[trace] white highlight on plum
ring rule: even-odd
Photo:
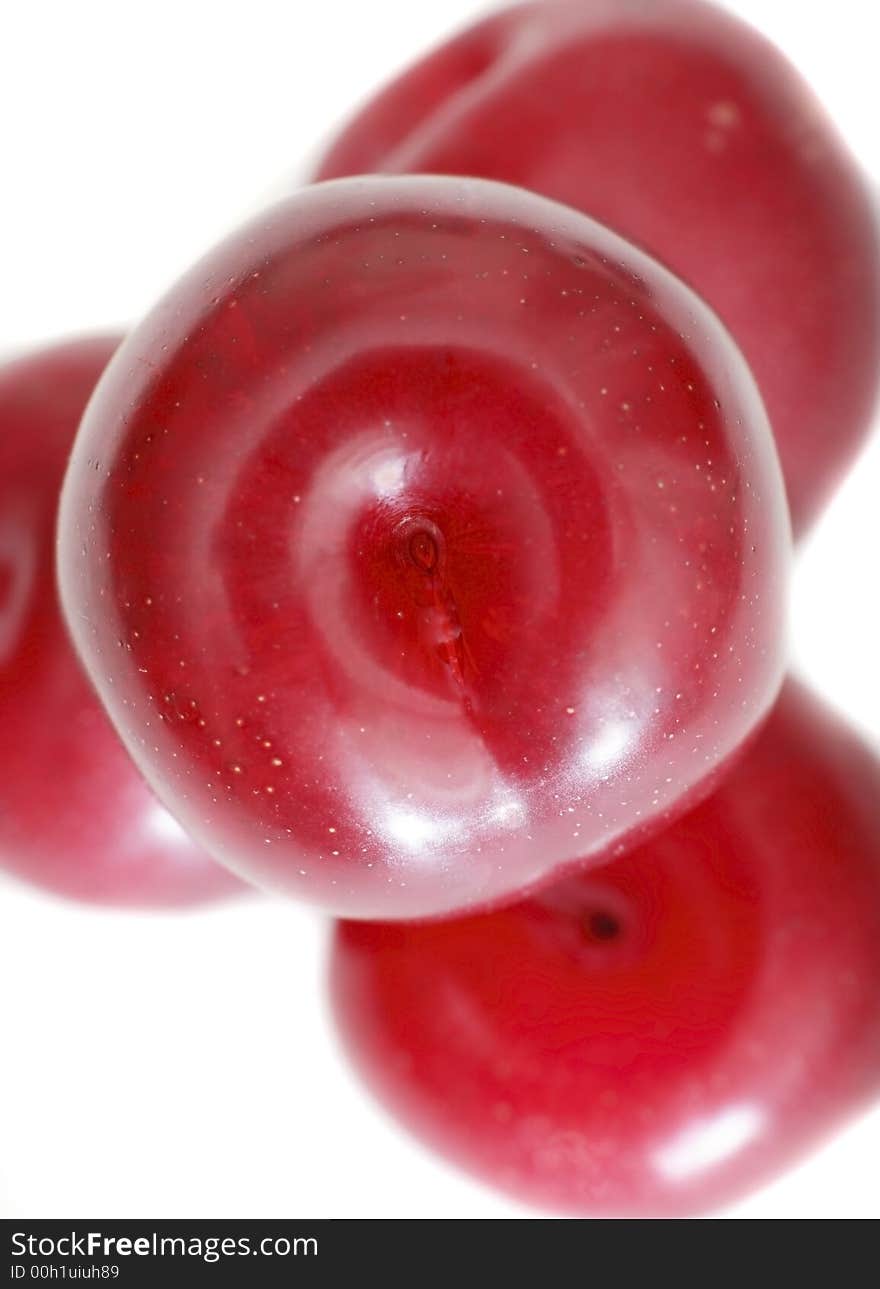
[[[653,1161],[658,1171],[667,1179],[673,1181],[684,1181],[730,1158],[758,1136],[764,1126],[765,1116],[757,1105],[746,1103],[725,1108],[717,1114],[691,1124],[673,1137],[654,1154]]]
[[[182,847],[191,845],[188,834],[172,815],[160,804],[156,802],[147,814],[144,823],[144,828],[150,838],[155,841],[162,844]]]
[[[523,802],[507,788],[495,785],[492,789],[493,804],[476,814],[470,827],[456,814],[449,815],[433,810],[420,810],[412,803],[390,802],[383,807],[381,829],[406,849],[416,854],[421,851],[428,862],[430,852],[444,846],[465,841],[474,824],[479,828],[488,822],[515,831],[527,823],[527,811]],[[487,786],[471,780],[468,785],[471,790],[472,804],[477,805]],[[472,832],[471,839],[474,846],[478,845],[477,835]],[[449,798],[454,804],[458,795],[453,792]],[[466,800],[458,796],[459,804],[466,805]]]
[[[426,814],[395,808],[388,810],[386,818],[386,828],[388,833],[403,846],[418,850],[424,845],[441,841],[448,831],[441,821],[433,819]]]
[[[371,480],[377,495],[381,497],[392,497],[399,494],[404,489],[407,458],[398,452],[393,452],[379,459],[378,463],[372,467]]]
[[[522,801],[514,796],[506,796],[489,811],[489,818],[492,823],[511,829],[516,829],[524,825],[526,821],[526,811]]]
[[[639,737],[640,726],[636,721],[611,718],[607,720],[594,737],[583,750],[582,762],[586,768],[592,771],[609,771],[622,761],[635,740]]]

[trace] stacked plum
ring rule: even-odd
[[[365,106],[328,151],[313,182],[209,252],[127,336],[60,345],[6,367],[0,378],[0,699],[7,737],[0,752],[0,857],[7,868],[58,893],[125,906],[189,904],[263,888],[338,916],[331,967],[332,1001],[347,1048],[374,1090],[417,1134],[491,1183],[546,1210],[586,1215],[691,1214],[722,1205],[772,1176],[880,1091],[880,761],[786,670],[785,598],[791,548],[816,516],[870,428],[880,352],[880,244],[871,197],[855,163],[797,74],[760,36],[701,0],[545,0],[498,12],[422,60]]]

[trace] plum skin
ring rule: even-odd
[[[23,881],[54,894],[93,904],[127,908],[186,908],[243,894],[245,887],[195,845],[152,794],[127,755],[80,666],[62,620],[55,577],[55,532],[58,495],[78,422],[99,377],[121,341],[121,336],[95,336],[55,343],[0,367],[0,705],[4,733],[0,746],[0,866]]]
[[[354,917],[430,917],[510,897],[568,862],[599,861],[638,830],[658,825],[701,793],[772,703],[782,675],[789,534],[781,478],[763,408],[740,354],[712,314],[668,273],[589,219],[528,193],[480,181],[404,178],[319,184],[274,208],[209,254],[127,338],[90,404],[71,459],[60,512],[59,563],[64,610],[79,652],[121,736],[160,798],[210,852],[250,880]]]

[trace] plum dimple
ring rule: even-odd
[[[448,583],[445,568],[445,541],[439,528],[424,517],[418,516],[401,522],[408,530],[404,538],[409,560],[422,576],[423,584],[419,598],[419,632],[428,648],[433,650],[447,668],[455,683],[463,688],[465,682],[466,650],[454,595]]]
[[[273,210],[209,256],[131,336],[90,411],[67,477],[60,524],[62,587],[74,636],[123,738],[163,800],[226,863],[257,881],[356,916],[425,916],[494,901],[583,856],[597,860],[635,829],[654,825],[705,785],[768,706],[779,679],[787,530],[780,478],[761,405],[742,360],[715,318],[665,272],[590,220],[523,192],[476,181],[378,178],[317,186]]]
[[[436,575],[441,575],[444,551],[444,540],[441,532],[430,520],[423,516],[414,516],[402,521],[398,528],[398,538],[405,547],[407,555],[411,562],[432,581]]]

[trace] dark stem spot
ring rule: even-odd
[[[583,921],[584,933],[589,940],[601,942],[608,942],[618,937],[621,932],[621,924],[617,917],[605,910],[592,910],[585,915]]]

